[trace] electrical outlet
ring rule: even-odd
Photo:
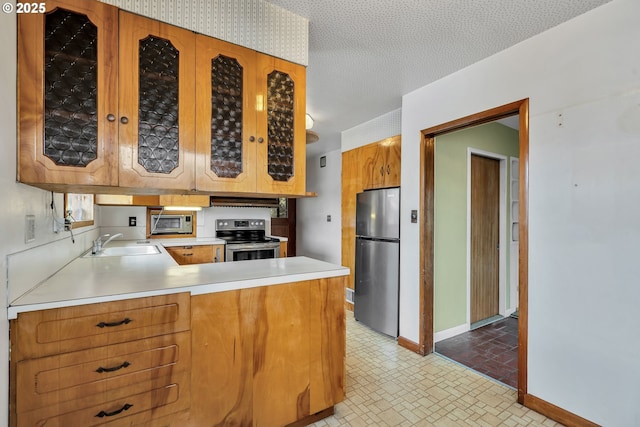
[[[36,236],[35,237],[36,230],[35,219],[35,215],[26,215],[25,218],[25,243],[28,243],[34,241]]]
[[[331,222],[332,218],[331,219],[331,215],[327,215],[327,222]]]
[[[129,217],[129,226],[136,226],[137,222],[137,217]]]

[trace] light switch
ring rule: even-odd
[[[331,222],[331,215],[327,215],[327,222]]]
[[[418,213],[417,215],[417,210],[411,210],[411,223],[417,223],[417,219]]]

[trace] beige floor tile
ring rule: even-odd
[[[423,357],[398,346],[395,340],[376,333],[354,321],[352,312],[347,312],[347,321],[346,400],[335,406],[336,414],[311,425],[315,427],[426,426],[506,426],[510,427],[531,426],[555,427],[560,425],[535,412],[523,407],[516,402],[517,394],[514,390],[434,354]]]

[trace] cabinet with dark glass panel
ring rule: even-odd
[[[306,71],[304,67],[284,61],[238,46],[204,36],[197,35],[196,40],[197,61],[196,72],[196,177],[198,190],[237,193],[305,195],[305,129],[304,124],[306,93]]]
[[[136,194],[181,193],[188,192],[293,196],[305,194],[305,133],[306,69],[301,66],[151,19],[126,12],[94,0],[53,0],[47,2],[47,14],[19,15],[18,54],[19,146],[18,181],[57,191]]]
[[[52,0],[46,2],[46,14],[19,14],[18,19],[18,181],[53,189],[58,185],[114,186],[118,184],[117,117],[118,111],[118,8],[99,2],[84,0]]]
[[[119,156],[120,161],[119,186],[127,188],[153,188],[183,190],[195,190],[193,159],[194,146],[195,34],[190,31],[137,15],[120,11],[119,63],[119,109],[120,113]]]

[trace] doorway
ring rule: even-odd
[[[287,238],[287,244],[286,257],[292,257],[296,256],[296,199],[280,198],[278,208],[272,208],[271,231],[270,235],[275,236],[283,237]]]
[[[519,118],[519,158],[520,164],[518,180],[519,198],[517,232],[519,237],[518,276],[519,304],[518,341],[518,402],[523,403],[527,390],[527,326],[528,249],[528,112],[529,100],[525,99],[422,130],[420,178],[421,186],[420,208],[423,217],[420,226],[420,310],[419,341],[416,346],[419,353],[424,354],[432,352],[434,347],[434,207],[435,181],[434,164],[435,154],[434,145],[436,136],[468,127],[493,121],[518,114]]]

